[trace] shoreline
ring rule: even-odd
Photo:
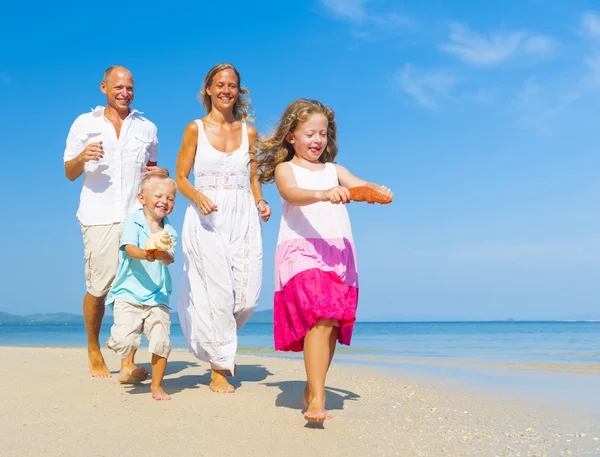
[[[571,410],[523,403],[518,397],[492,395],[458,386],[450,378],[422,377],[380,367],[356,366],[334,360],[327,383],[328,407],[335,416],[321,428],[306,427],[301,415],[300,397],[305,384],[302,361],[289,358],[243,354],[238,356],[239,371],[233,382],[238,391],[234,394],[215,394],[208,389],[209,376],[208,365],[197,361],[185,350],[175,350],[170,357],[163,388],[173,397],[169,402],[154,402],[149,393],[149,380],[140,385],[120,385],[113,370],[112,379],[94,379],[87,373],[85,348],[44,348],[0,347],[0,371],[7,387],[0,392],[2,404],[0,454],[6,457],[32,455],[61,456],[82,455],[97,456],[142,454],[149,457],[166,455],[281,456],[317,454],[330,456],[375,455],[427,456],[562,455],[597,455],[600,451],[600,424]],[[103,351],[110,369],[118,368],[120,362],[112,352]],[[150,355],[141,349],[136,360],[149,369]]]

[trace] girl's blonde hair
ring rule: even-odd
[[[249,90],[241,85],[241,76],[235,67],[229,63],[221,63],[211,68],[206,75],[204,80],[203,87],[198,96],[207,114],[211,112],[212,108],[212,103],[210,95],[207,94],[206,89],[211,86],[214,78],[216,74],[224,70],[230,69],[234,71],[238,80],[238,88],[239,92],[233,108],[233,115],[236,120],[244,121],[253,121],[254,119],[251,113],[254,111],[251,105]]]
[[[334,162],[338,152],[336,141],[336,128],[334,111],[319,101],[306,99],[298,99],[288,105],[272,135],[258,140],[258,155],[257,164],[260,183],[273,182],[275,169],[278,164],[291,160],[295,154],[293,146],[285,139],[288,132],[295,132],[302,124],[310,119],[313,115],[318,114],[325,116],[328,122],[327,133],[327,146],[318,160],[323,163]]]

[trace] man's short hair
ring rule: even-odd
[[[108,82],[108,80],[115,69],[121,68],[131,73],[127,68],[120,65],[115,65],[108,67],[105,71],[103,77],[103,81],[106,85]]]

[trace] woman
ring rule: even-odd
[[[187,125],[177,160],[176,179],[179,190],[190,202],[185,214],[182,235],[184,266],[178,308],[181,326],[190,351],[198,358],[211,364],[211,390],[218,392],[234,392],[233,386],[225,378],[235,372],[235,355],[237,347],[237,331],[247,322],[256,306],[261,286],[262,264],[262,245],[259,215],[265,223],[270,217],[271,209],[263,198],[254,160],[257,130],[246,123],[251,109],[247,89],[241,86],[240,75],[232,65],[227,63],[214,66],[206,75],[200,98],[208,115]],[[194,185],[187,179],[193,167]]]

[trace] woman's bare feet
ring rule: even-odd
[[[209,387],[213,392],[222,393],[234,393],[235,391],[234,387],[227,381],[226,377],[226,373],[229,373],[229,371],[220,370],[216,370],[212,369],[211,372],[211,382]]]
[[[152,397],[156,400],[170,400],[171,398],[162,388],[161,386],[156,386],[158,387],[151,386],[151,391]]]
[[[93,351],[88,349],[89,370],[93,377],[102,378],[110,378],[112,375],[108,368],[100,351]]]
[[[147,370],[143,367],[138,367],[130,362],[128,359],[122,359],[121,366],[121,370],[119,376],[119,383],[137,383],[146,380],[149,374]]]

